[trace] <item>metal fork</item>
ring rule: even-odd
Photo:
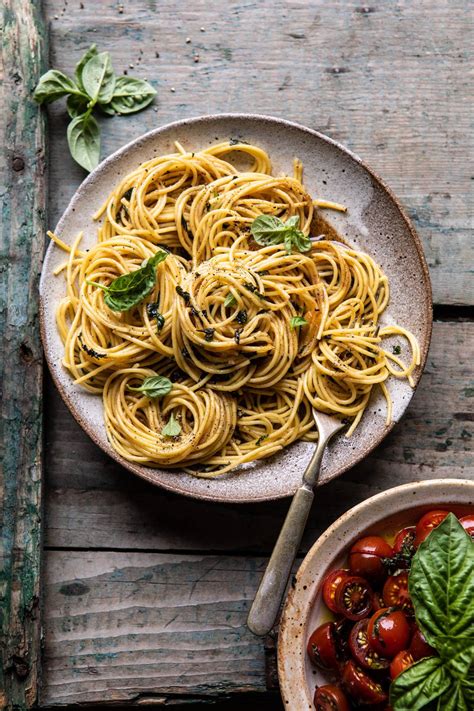
[[[313,415],[319,434],[319,442],[303,476],[303,482],[294,495],[293,499],[248,616],[247,625],[254,634],[262,636],[270,632],[276,620],[289,577],[303,534],[314,497],[314,489],[318,481],[323,455],[327,445],[331,438],[345,426],[338,418],[318,412],[313,407]]]

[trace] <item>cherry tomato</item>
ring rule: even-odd
[[[396,575],[390,576],[385,583],[383,589],[383,597],[386,607],[398,607],[407,614],[412,615],[413,613],[413,607],[408,588],[408,572],[403,572]]]
[[[314,699],[314,704],[316,711],[350,711],[350,705],[344,692],[337,686],[332,684],[329,684],[316,688]]]
[[[367,616],[372,608],[372,601],[373,595],[371,587],[362,577],[355,576],[351,576],[342,580],[336,588],[335,597],[338,612],[343,615],[348,619],[355,621]]]
[[[412,545],[415,537],[416,527],[414,526],[410,526],[402,529],[396,535],[393,547],[393,550],[395,554],[401,553],[404,547],[408,547]]]
[[[345,577],[349,577],[349,571],[344,569],[337,569],[327,575],[323,582],[322,591],[323,600],[328,608],[333,612],[337,613],[337,607],[335,603],[335,591],[338,585]]]
[[[408,650],[402,650],[395,656],[390,665],[390,674],[392,681],[400,674],[412,665],[415,661],[411,654]]]
[[[385,608],[376,612],[369,620],[367,630],[368,641],[371,648],[380,655],[391,658],[407,647],[411,634],[410,626],[406,617],[401,611],[394,608]]]
[[[349,554],[349,565],[352,574],[364,577],[373,582],[381,581],[386,575],[385,567],[381,561],[385,558],[390,558],[393,554],[393,549],[382,537],[376,536],[369,536],[359,539],[352,547]]]
[[[474,538],[474,514],[471,514],[464,516],[459,519],[460,522],[463,527],[470,536]]]
[[[448,516],[449,512],[444,510],[434,510],[425,514],[418,522],[416,526],[416,532],[414,542],[415,549],[424,541],[431,531],[435,528]]]
[[[377,671],[388,668],[390,664],[389,660],[381,656],[370,647],[367,632],[369,621],[367,618],[356,623],[351,632],[349,638],[349,646],[352,656],[359,665],[368,670]]]
[[[312,662],[323,669],[330,669],[337,670],[339,666],[337,655],[336,643],[334,635],[335,622],[326,622],[315,629],[308,640],[307,649],[308,654]]]
[[[433,656],[436,654],[435,650],[429,645],[419,627],[415,624],[415,628],[409,648],[409,651],[414,660],[417,661],[423,658]]]
[[[342,684],[352,698],[362,704],[373,705],[382,703],[387,700],[387,695],[380,684],[371,679],[372,678],[351,660],[344,665],[342,677]]]

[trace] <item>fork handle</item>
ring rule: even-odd
[[[303,485],[296,491],[286,517],[267,567],[260,584],[248,616],[247,625],[254,634],[262,636],[270,632],[276,620],[294,561],[298,551],[314,496],[313,490]]]

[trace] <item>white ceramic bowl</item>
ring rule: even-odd
[[[329,617],[320,594],[322,581],[328,572],[342,566],[351,544],[364,535],[381,534],[414,524],[423,513],[434,508],[448,508],[459,516],[473,511],[474,505],[474,481],[451,479],[442,479],[411,483],[393,488],[370,498],[348,511],[324,532],[309,551],[297,573],[287,597],[281,618],[278,648],[278,669],[281,693],[286,707],[290,711],[306,711],[314,708],[313,701],[315,687],[330,680],[312,666],[306,653],[306,647],[309,636],[316,627]]]

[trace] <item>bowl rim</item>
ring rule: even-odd
[[[368,446],[360,447],[354,461],[338,466],[324,483],[333,480],[360,462],[376,448],[392,430],[404,414],[416,391],[425,367],[432,336],[433,316],[432,289],[429,271],[421,240],[397,197],[376,172],[356,154],[339,142],[313,129],[289,120],[269,115],[233,112],[205,114],[166,123],[133,139],[104,159],[82,182],[73,195],[55,228],[55,233],[61,233],[67,215],[81,198],[82,194],[89,185],[93,185],[98,176],[140,144],[176,128],[219,120],[243,120],[255,122],[268,122],[309,134],[333,146],[360,165],[393,201],[403,220],[414,244],[423,276],[422,301],[426,315],[423,325],[423,341],[420,345],[420,363],[413,375],[414,385],[397,421],[393,421],[380,432]],[[115,451],[108,441],[104,442],[97,434],[93,425],[76,411],[72,397],[67,393],[57,372],[47,336],[45,299],[47,275],[43,267],[39,285],[40,304],[39,309],[41,338],[46,359],[53,381],[67,407],[80,426],[99,448],[123,467],[156,486],[195,499],[225,503],[257,503],[285,498],[294,495],[295,487],[286,487],[283,491],[255,496],[225,495],[208,492],[192,492],[180,481],[178,468],[172,484],[156,478],[153,473],[156,468],[137,465],[128,461]],[[54,245],[50,243],[45,251],[48,256]]]
[[[387,506],[387,499],[394,504],[403,495],[413,495],[413,506],[404,505],[402,509],[389,509],[378,517],[379,521],[414,508],[449,505],[474,506],[474,481],[469,479],[444,478],[411,482],[387,489],[370,497],[349,509],[334,521],[316,540],[305,556],[293,579],[294,583],[290,588],[282,610],[279,627],[277,658],[279,684],[283,701],[294,698],[295,689],[301,690],[306,706],[296,707],[295,711],[313,709],[312,692],[308,697],[308,688],[306,682],[304,654],[301,661],[295,649],[301,645],[300,635],[305,636],[314,588],[319,587],[323,578],[331,564],[323,566],[320,571],[312,572],[312,583],[310,587],[308,578],[310,569],[322,548],[330,541],[334,541],[352,519],[383,501]],[[349,544],[349,539],[341,540],[342,546],[335,545],[331,560],[334,561]],[[290,676],[285,667],[285,660],[291,656],[299,668]],[[298,625],[292,617],[293,608],[302,612]],[[378,525],[370,519],[361,531]]]

